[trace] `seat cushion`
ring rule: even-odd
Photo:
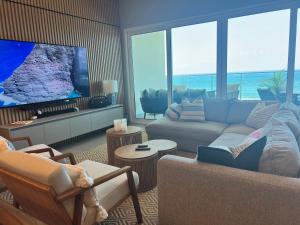
[[[247,137],[247,135],[240,134],[234,133],[225,133],[220,136],[208,146],[212,147],[225,146],[225,147],[232,148],[239,146]]]
[[[223,131],[227,126],[227,124],[216,122],[208,121],[202,122],[204,123],[196,122],[172,121],[166,118],[164,118],[152,122],[146,126],[146,131],[150,137],[153,136],[157,138],[160,136],[165,138],[166,137],[172,140],[172,138],[176,139],[181,138],[179,139],[194,140],[204,144],[208,144],[215,140],[219,136],[221,135]]]
[[[233,124],[229,125],[226,129],[225,127],[224,133],[234,133],[239,134],[248,135],[254,131],[255,131],[255,129],[248,126],[244,124]]]
[[[114,206],[130,194],[126,173],[121,175],[102,184],[95,187],[98,200],[101,206],[103,206],[108,212]],[[91,177],[95,179],[105,175],[111,172],[118,170],[120,168],[100,163],[93,161],[87,160],[77,164],[83,167]],[[87,207],[87,214],[84,223],[86,225],[92,225],[95,221],[95,215],[96,213],[95,208]],[[137,188],[139,183],[139,178],[137,173],[133,172],[134,181]]]

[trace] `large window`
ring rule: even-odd
[[[280,11],[270,12],[229,19],[228,22],[228,40],[227,93],[228,97],[237,97],[243,100],[254,99],[272,100],[279,99],[284,99],[286,95],[286,88],[289,42],[290,10],[282,10]]]
[[[207,94],[211,96],[215,96],[216,90],[216,73],[217,51],[217,21],[195,25],[180,27],[172,29],[172,50],[173,90],[173,101],[180,102],[183,97],[188,97],[195,98]]]
[[[154,118],[158,115],[161,115],[166,110],[167,104],[167,84],[166,61],[166,37],[165,31],[156,32],[137,35],[131,37],[132,49],[133,70],[134,80],[135,102],[135,110],[136,118]]]
[[[290,99],[292,93],[294,103],[300,105],[300,13],[298,8],[300,3],[295,2],[273,11],[262,11],[258,7],[252,14],[237,14],[243,12],[234,12],[240,17],[234,17],[230,11],[226,16],[226,12],[218,15],[214,14],[206,18],[193,18],[183,22],[189,25],[169,27],[170,24],[161,27],[161,31],[129,36],[132,47],[131,52],[135,99],[135,107],[130,107],[130,119],[133,114],[142,119],[147,112],[147,118],[154,118],[154,115],[163,114],[168,104],[167,94],[172,94],[172,101],[179,103],[186,98],[191,101],[199,97],[212,98],[216,96],[229,99],[279,101],[283,102]],[[298,10],[296,43],[294,43],[294,39],[297,10]],[[293,71],[292,66],[295,59],[295,63],[294,79],[287,79],[292,77]],[[280,6],[270,5],[270,10]],[[293,53],[296,44],[295,58]],[[293,94],[291,88],[286,88],[293,86]],[[172,90],[167,89],[172,86]],[[227,92],[223,93],[226,88]]]

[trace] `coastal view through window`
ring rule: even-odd
[[[216,96],[216,81],[217,47],[217,22],[211,22],[181,27],[172,29],[172,53],[173,83],[172,85],[173,89],[173,101],[179,103],[180,103],[183,98],[187,98],[191,100],[196,98],[205,96],[214,97]]]
[[[260,99],[265,100],[277,100],[284,99],[286,95],[286,88],[289,42],[290,10],[282,10],[280,11],[270,12],[229,19],[228,24],[228,41],[227,94],[229,97],[234,90],[238,91],[238,98],[244,100]]]

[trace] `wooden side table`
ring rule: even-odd
[[[146,144],[152,147],[153,146],[157,148],[158,150],[158,157],[160,158],[167,154],[176,155],[177,145],[177,143],[173,141],[164,139],[158,139],[156,140],[152,140],[144,142],[143,144]]]
[[[157,184],[157,168],[158,152],[156,148],[151,146],[151,150],[147,151],[135,151],[137,144],[132,144],[134,145],[129,145],[118,148],[115,152],[115,161],[117,166],[120,167],[127,166],[131,166],[133,171],[137,172],[139,176],[139,187],[138,192],[144,192],[153,189]]]
[[[128,126],[128,128],[126,132],[117,132],[112,128],[111,128],[106,131],[107,143],[108,163],[108,164],[113,165],[115,165],[114,160],[114,151],[119,147],[126,145],[133,144],[137,144],[142,142],[142,132],[141,128],[134,126]]]

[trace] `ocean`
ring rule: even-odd
[[[253,72],[233,73],[229,73],[227,77],[227,82],[230,86],[230,84],[239,84],[240,95],[240,99],[260,99],[256,88],[260,88],[264,87],[263,84],[264,81],[272,77],[275,71],[268,71],[266,72]],[[191,75],[173,75],[173,86],[180,85],[184,85],[188,88],[197,89],[205,89],[208,91],[212,91],[216,90],[216,75],[212,74],[207,74],[203,75],[197,74]],[[294,89],[294,93],[300,93],[300,70],[296,70],[295,73]]]

